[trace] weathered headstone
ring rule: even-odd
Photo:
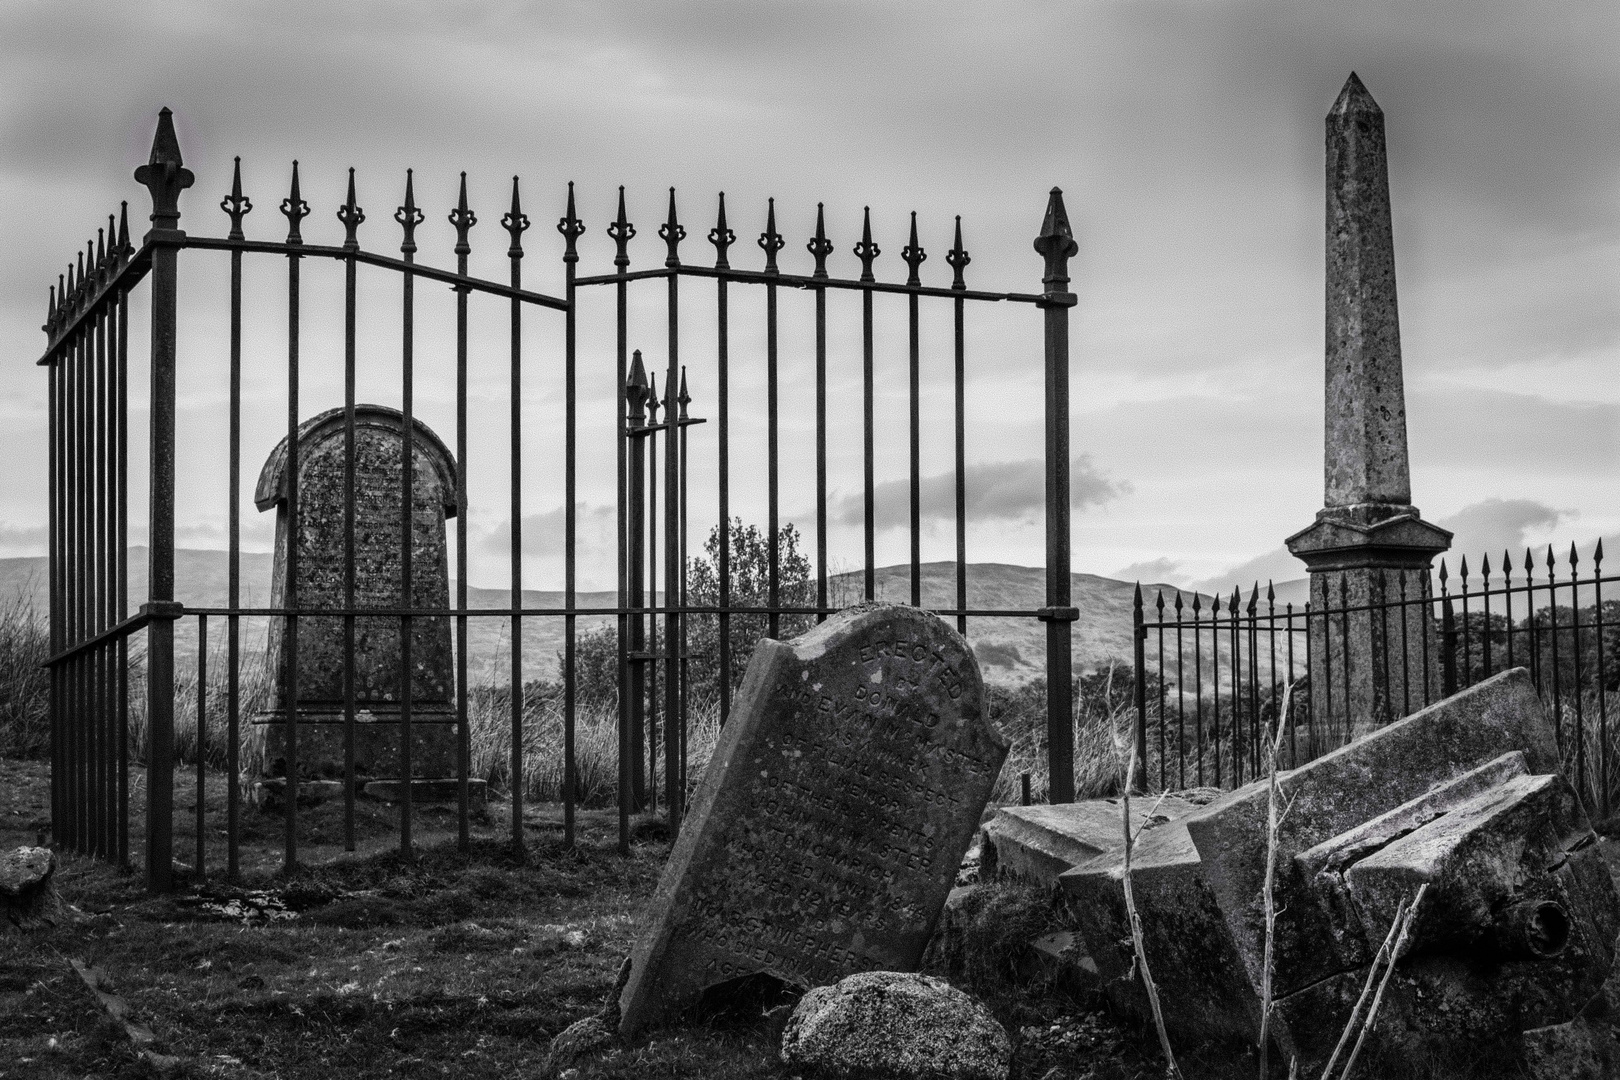
[[[1365,729],[1389,723],[1437,697],[1440,673],[1428,606],[1414,603],[1399,613],[1374,608],[1423,597],[1433,557],[1449,547],[1452,534],[1422,519],[1411,495],[1384,114],[1353,72],[1326,117],[1326,221],[1324,506],[1311,526],[1287,539],[1287,547],[1310,569],[1312,610],[1351,608],[1344,617],[1310,620],[1312,714],[1316,723]]]
[[[340,777],[344,772],[346,626],[342,617],[299,617],[296,660],[284,656],[285,620],[271,619],[267,662],[274,681],[269,709],[255,720],[266,726],[266,774],[285,776],[285,717],[289,662],[296,662],[299,728],[298,769],[301,776]],[[401,541],[403,470],[402,413],[385,407],[359,404],[355,411],[354,606],[397,609],[404,605]],[[334,408],[300,426],[298,445],[299,521],[296,600],[300,609],[345,607],[345,414]],[[402,674],[402,619],[394,616],[356,617],[354,637],[355,751],[357,778],[398,778],[400,773]],[[413,424],[411,604],[421,609],[448,607],[448,577],[445,520],[457,512],[456,468],[450,452],[430,429],[417,420]],[[457,771],[451,625],[447,616],[412,617],[412,775],[449,778]],[[284,605],[288,597],[287,445],[285,438],[264,464],[254,497],[259,510],[277,509],[272,605]]]
[[[761,640],[652,902],[621,1001],[620,1033],[627,1035],[696,1003],[708,987],[760,972],[801,987],[830,984],[861,970],[909,970],[918,964],[1008,750],[1007,744],[985,717],[983,687],[977,664],[963,639],[937,617],[916,608],[871,604],[845,610],[791,643]]]

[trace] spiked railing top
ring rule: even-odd
[[[607,228],[607,235],[615,242],[616,250],[614,265],[622,269],[629,267],[628,243],[636,234],[636,228],[627,218],[624,187],[620,185],[616,219]]]
[[[774,198],[769,198],[768,203],[768,212],[766,229],[759,237],[757,243],[766,255],[765,273],[773,274],[780,273],[776,258],[777,254],[785,245],[785,239],[777,232],[774,210]]]
[[[643,417],[643,411],[648,391],[648,381],[640,350],[634,350],[632,363],[626,378],[625,392],[628,405],[631,410],[631,420],[640,421]]]
[[[283,200],[280,206],[281,213],[289,219],[289,232],[285,243],[300,246],[303,242],[300,229],[300,224],[303,218],[309,216],[310,208],[307,202],[302,199],[300,190],[298,162],[294,159],[289,196]]]
[[[466,172],[461,172],[460,183],[457,206],[448,213],[448,221],[456,229],[457,241],[453,252],[459,257],[464,257],[470,254],[471,250],[468,235],[471,229],[477,222],[476,214],[471,210],[468,204]]]
[[[1034,249],[1045,258],[1046,265],[1043,280],[1047,295],[1066,294],[1068,285],[1067,260],[1078,253],[1078,247],[1067,216],[1060,187],[1053,187],[1050,192],[1048,205],[1040,232],[1034,242]]]
[[[825,234],[824,217],[824,207],[822,203],[818,204],[815,236],[807,243],[807,249],[816,260],[812,276],[818,278],[827,278],[826,257],[834,251],[834,246]]]
[[[509,211],[501,218],[502,225],[509,233],[511,241],[508,252],[509,258],[522,259],[521,234],[530,227],[530,220],[521,210],[519,192],[519,178],[514,175],[512,186],[512,198]]]
[[[907,281],[907,286],[920,286],[919,266],[927,259],[926,252],[919,243],[918,238],[916,219],[916,214],[913,210],[911,215],[909,243],[902,249],[901,257],[908,265],[910,271]]]
[[[164,107],[160,111],[148,164],[138,167],[133,174],[136,181],[147,187],[151,194],[153,205],[151,220],[155,231],[177,230],[180,215],[178,200],[180,192],[193,185],[194,175],[184,167],[170,109]]]
[[[241,225],[243,217],[252,210],[251,200],[243,194],[241,184],[240,156],[234,159],[232,188],[230,193],[221,199],[220,207],[231,218],[231,228],[227,238],[236,242],[246,239]]]
[[[652,425],[658,424],[658,414],[660,407],[660,402],[657,383],[657,374],[654,370],[648,377],[647,400],[649,414],[648,423]]]
[[[404,204],[396,209],[394,218],[403,228],[403,237],[400,250],[407,261],[412,261],[417,248],[414,238],[415,228],[425,220],[425,213],[415,204],[414,195],[413,171],[408,169]]]
[[[958,214],[955,219],[955,234],[953,248],[946,254],[946,262],[954,269],[954,277],[951,288],[955,290],[966,290],[964,275],[965,268],[971,261],[971,257],[962,245],[961,218]]]
[[[875,282],[875,277],[872,271],[872,264],[881,253],[881,248],[872,240],[870,217],[870,206],[864,208],[862,239],[853,247],[853,252],[860,260],[862,265],[861,282]]]
[[[666,266],[671,268],[680,267],[678,245],[686,236],[686,230],[678,223],[675,195],[675,190],[672,186],[669,190],[668,220],[659,227],[658,235],[667,244]]]
[[[568,184],[568,194],[565,215],[558,220],[557,229],[565,240],[564,262],[570,264],[578,262],[577,240],[586,230],[586,226],[576,215],[574,192],[574,185],[571,180]]]
[[[688,407],[692,399],[687,385],[686,367],[682,365],[678,399],[679,407],[679,419],[683,422],[688,419]]]
[[[736,233],[727,226],[724,191],[719,193],[717,225],[708,232],[708,240],[715,246],[717,253],[715,268],[721,270],[729,269],[727,254],[729,247],[736,241]]]
[[[119,218],[118,243],[121,260],[127,261],[134,252],[133,246],[130,240],[128,224],[128,201],[122,201]]]
[[[365,219],[364,211],[356,202],[355,171],[351,166],[348,175],[348,185],[345,203],[336,212],[337,219],[345,226],[346,233],[343,247],[348,250],[355,251],[359,249],[357,231],[359,226]]]

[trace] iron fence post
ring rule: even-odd
[[[147,627],[147,690],[148,748],[146,865],[148,890],[155,893],[168,892],[172,884],[173,654],[174,601],[175,392],[177,256],[186,236],[179,226],[178,194],[193,183],[193,174],[184,167],[169,108],[160,113],[148,164],[135,169],[135,179],[150,190],[153,206],[145,242],[153,246],[151,279],[149,560],[148,603],[152,618]]]
[[[1135,687],[1134,700],[1136,712],[1136,724],[1135,739],[1136,744],[1135,765],[1129,781],[1136,792],[1145,792],[1147,787],[1147,724],[1145,650],[1147,631],[1144,619],[1141,587],[1138,581],[1135,590],[1133,604],[1133,630]]]
[[[1046,215],[1033,247],[1045,260],[1041,306],[1044,311],[1047,608],[1041,614],[1047,625],[1048,801],[1055,804],[1074,801],[1073,708],[1071,624],[1078,615],[1071,605],[1070,548],[1069,383],[1068,312],[1077,299],[1068,289],[1067,261],[1078,252],[1059,188],[1051,189]]]

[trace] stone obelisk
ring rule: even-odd
[[[1360,80],[1353,72],[1326,117],[1325,503],[1314,524],[1286,540],[1289,550],[1308,565],[1311,583],[1311,628],[1311,691],[1314,723],[1341,732],[1364,731],[1407,715],[1435,696],[1440,664],[1426,605],[1390,606],[1424,597],[1433,557],[1450,547],[1451,533],[1423,520],[1411,500],[1384,116]]]

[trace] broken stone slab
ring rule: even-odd
[[[296,795],[299,806],[316,806],[329,800],[343,798],[344,784],[339,780],[306,780],[298,782]],[[285,805],[286,789],[286,779],[278,777],[255,781],[251,788],[251,799],[256,809],[266,812],[278,811]]]
[[[1277,778],[1281,798],[1289,808],[1278,835],[1273,984],[1276,990],[1275,1035],[1279,1049],[1308,1069],[1331,1053],[1400,898],[1430,885],[1414,939],[1384,997],[1375,1042],[1402,1052],[1446,1053],[1517,1038],[1520,1031],[1573,1018],[1612,969],[1620,903],[1578,799],[1561,776],[1551,723],[1526,673],[1515,668]],[[1155,980],[1176,990],[1164,996],[1167,1025],[1182,1038],[1257,1037],[1265,932],[1262,896],[1266,855],[1267,783],[1260,780],[1163,827],[1145,832],[1134,856],[1133,886]],[[1073,919],[1117,1000],[1146,1012],[1131,971],[1119,856],[1105,853],[1061,877]]]
[[[414,779],[410,785],[413,805],[436,802],[453,802],[459,798],[459,781],[454,777],[441,779]],[[401,802],[404,792],[404,783],[396,779],[369,781],[363,785],[362,792],[368,797],[389,802]],[[481,779],[469,779],[468,784],[470,801],[476,804],[482,804],[487,798],[487,782]]]
[[[790,1016],[782,1037],[780,1057],[787,1066],[839,1074],[852,1073],[921,1080],[944,1076],[959,1080],[1005,1080],[1009,1073],[1011,1050],[1007,1033],[982,1004],[944,980],[921,974],[876,971],[851,975],[830,986],[816,987],[805,994]]]
[[[46,925],[54,925],[60,915],[61,905],[53,880],[56,864],[53,851],[44,847],[23,846],[0,855],[0,928],[26,931]]]
[[[627,1036],[696,1004],[710,988],[759,973],[807,989],[863,970],[914,970],[924,953],[1007,752],[1007,744],[985,716],[982,678],[971,651],[951,627],[929,612],[897,605],[868,604],[845,610],[791,643],[762,639],[668,861],[635,948],[631,975],[622,998],[621,1034]]]
[[[1103,853],[1122,851],[1124,841],[1119,799],[1100,799],[1074,803],[1003,807],[982,829],[980,874],[985,881],[1008,877],[1039,885],[1053,886],[1061,874]],[[1163,799],[1141,798],[1132,801],[1132,830],[1150,829],[1186,816],[1201,804],[1176,796],[1168,796]]]

